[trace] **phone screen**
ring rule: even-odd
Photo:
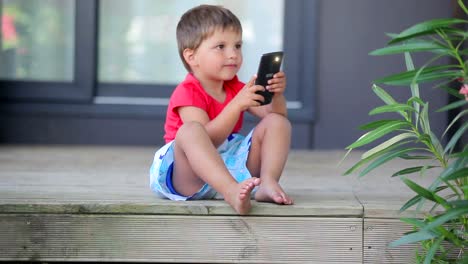
[[[274,74],[280,71],[280,69],[283,57],[283,52],[274,52],[270,53],[267,53],[262,55],[259,66],[257,74],[256,84],[259,85],[265,86],[267,85],[267,81],[272,78]]]
[[[279,51],[278,52],[274,52],[263,54],[260,61],[258,70],[257,74],[257,78],[255,82],[256,85],[261,85],[265,87],[268,84],[268,80],[272,79],[274,74],[280,71],[281,66],[283,58],[283,52]],[[263,105],[270,103],[274,94],[266,90],[256,92],[264,96],[264,101],[260,103]]]

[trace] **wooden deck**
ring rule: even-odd
[[[387,248],[387,244],[411,228],[400,223],[398,209],[413,193],[397,178],[389,176],[398,169],[412,165],[406,161],[396,161],[363,178],[340,175],[358,160],[360,153],[355,153],[348,157],[341,166],[337,166],[345,152],[340,151],[292,151],[281,183],[295,201],[293,207],[254,202],[250,216],[240,217],[222,200],[178,202],[159,199],[149,189],[148,171],[155,148],[133,147],[41,146],[2,145],[0,151],[0,260],[13,261],[100,261],[222,263],[411,263],[414,247]],[[433,175],[422,179],[416,175],[415,181],[432,182]]]

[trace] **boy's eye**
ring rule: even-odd
[[[242,45],[240,44],[236,44],[235,48],[236,46],[236,49],[241,49],[242,47]]]
[[[218,49],[224,49],[225,45],[223,44],[221,44],[215,47]]]

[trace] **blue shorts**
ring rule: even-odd
[[[174,161],[173,145],[175,141],[171,141],[159,149],[155,154],[153,162],[150,169],[150,188],[160,196],[166,198],[173,200],[191,200],[210,199],[214,198],[217,193],[212,187],[205,183],[198,192],[190,196],[184,196],[176,192],[172,184],[172,173]],[[246,166],[246,164],[250,148],[253,130],[246,136],[239,134],[232,134],[218,147],[218,151],[228,170],[237,182],[241,182],[252,177]]]

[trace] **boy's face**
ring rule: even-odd
[[[231,80],[236,75],[240,68],[243,60],[242,53],[242,35],[239,33],[231,29],[216,29],[211,36],[204,40],[200,45],[197,50],[194,51],[192,60],[189,64],[194,74],[199,78],[206,78],[210,80],[222,81]]]

